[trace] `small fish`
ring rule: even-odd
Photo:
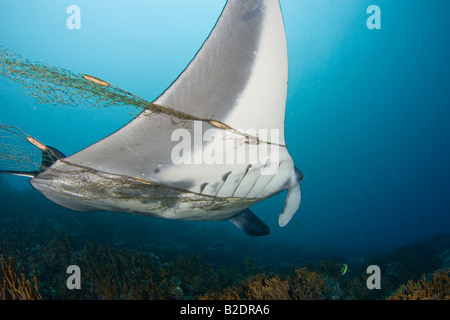
[[[340,272],[341,276],[343,276],[347,273],[348,269],[348,265],[346,264],[341,264],[342,267]]]

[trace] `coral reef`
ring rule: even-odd
[[[73,212],[50,203],[39,194],[28,190],[22,191],[10,190],[0,177],[0,251],[3,255],[0,272],[0,299],[105,299],[256,299],[260,300],[321,299],[331,300],[344,299],[448,299],[448,268],[450,264],[450,235],[440,235],[379,255],[367,257],[344,256],[339,252],[310,252],[296,246],[280,251],[280,244],[269,240],[229,236],[226,225],[172,221],[168,222],[137,216],[115,214],[106,212],[84,213]],[[381,290],[369,290],[366,285],[367,276],[367,265],[377,264],[381,270]],[[81,271],[81,289],[67,289],[66,282],[69,276],[66,271],[69,265],[78,265]],[[344,263],[349,267],[344,275],[341,271]],[[435,270],[447,270],[438,272],[431,276]]]
[[[261,274],[250,277],[233,287],[229,287],[222,293],[213,292],[199,297],[200,300],[319,300],[324,299],[324,293],[328,290],[322,278],[315,272],[311,272],[304,268],[299,268],[294,271],[295,275],[286,277],[282,279],[279,275],[270,276],[265,274]]]
[[[97,299],[165,299],[169,294],[169,289],[164,284],[164,279],[159,270],[159,262],[154,256],[142,253],[136,253],[130,250],[124,249],[118,249],[101,245],[97,243],[87,242],[81,251],[79,266],[83,270],[85,291],[89,292],[92,298]]]
[[[358,270],[353,264],[345,276],[340,273],[341,263],[326,260],[308,263],[302,267],[293,267],[289,273],[285,274],[275,269],[257,265],[249,258],[243,259],[240,264],[234,262],[227,265],[215,265],[205,260],[201,254],[187,253],[164,259],[152,252],[144,252],[124,247],[110,245],[88,239],[83,241],[62,231],[57,231],[46,243],[30,246],[29,240],[22,240],[11,230],[9,234],[14,242],[9,245],[4,239],[0,245],[26,257],[26,265],[35,266],[36,270],[32,275],[13,259],[2,258],[2,271],[0,275],[1,299],[85,299],[155,299],[248,300],[287,300],[386,299],[449,299],[448,270],[435,273],[432,278],[424,277],[416,282],[411,280],[397,290],[396,294],[392,295],[393,287],[398,288],[400,283],[394,281],[399,278],[389,274],[393,264],[397,265],[397,256],[379,258],[384,272],[382,290],[368,290],[365,283],[368,276],[363,269]],[[66,267],[75,264],[81,268],[81,290],[69,290],[66,285],[67,276]],[[39,291],[37,286],[39,278]]]
[[[424,275],[416,283],[411,280],[406,284],[397,289],[396,293],[387,299],[390,300],[450,300],[450,283],[449,274],[450,270],[443,270],[434,272],[431,279],[429,279]]]
[[[328,291],[323,279],[315,272],[310,272],[305,268],[295,269],[296,276],[292,279],[291,284],[292,295],[293,299],[302,300],[318,300],[324,298],[324,293]]]
[[[0,300],[41,300],[42,298],[39,292],[37,280],[35,275],[31,275],[31,281],[28,271],[19,264],[16,261],[13,257],[6,258],[2,255],[0,258]]]
[[[80,248],[76,249],[74,241],[62,233],[54,239],[45,247],[40,250],[39,260],[45,261],[46,271],[42,270],[41,275],[42,282],[41,291],[46,299],[88,299],[115,300],[120,299],[147,300],[195,299],[208,288],[220,290],[241,275],[233,268],[215,268],[210,264],[201,262],[201,256],[197,254],[180,255],[168,262],[162,263],[160,258],[152,253],[145,253],[123,248],[117,248],[90,241],[86,241]],[[73,264],[78,265],[81,271],[82,290],[69,290],[66,286],[67,275],[64,268]]]

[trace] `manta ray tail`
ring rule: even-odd
[[[0,174],[7,174],[21,176],[33,178],[40,172],[36,171],[20,171],[0,170]]]
[[[250,210],[246,209],[237,214],[229,220],[239,228],[251,236],[262,236],[269,235],[270,231],[269,227]]]

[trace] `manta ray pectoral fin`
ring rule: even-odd
[[[239,228],[251,236],[262,236],[269,235],[270,231],[269,227],[250,210],[249,209],[245,209],[228,220]]]
[[[301,191],[300,186],[301,185],[297,184],[288,190],[288,192],[284,208],[279,217],[279,223],[280,227],[283,227],[287,225],[294,215],[298,209],[300,205],[301,199]]]

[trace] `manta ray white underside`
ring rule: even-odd
[[[68,157],[57,156],[53,163],[30,180],[31,184],[49,199],[63,206],[79,211],[109,210],[172,219],[207,220],[229,220],[251,235],[264,235],[269,233],[268,227],[247,208],[284,190],[288,191],[285,205],[279,217],[279,226],[286,226],[300,205],[301,195],[299,183],[304,176],[296,169],[285,144],[284,125],[288,75],[287,45],[283,19],[278,0],[228,0],[214,28],[195,57],[169,88],[153,102],[161,109],[146,109],[121,129],[83,150]]]

